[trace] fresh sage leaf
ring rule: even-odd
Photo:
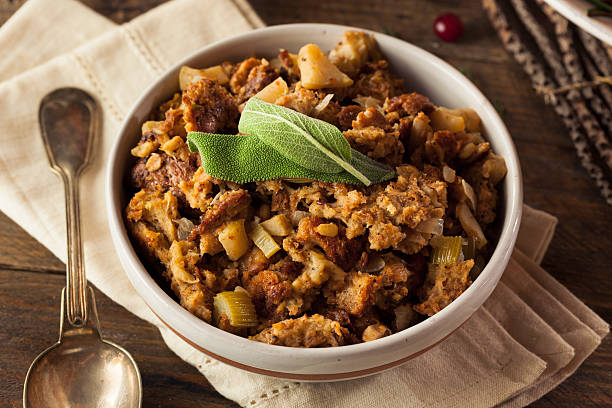
[[[288,159],[308,169],[326,173],[338,173],[344,170],[342,164],[351,161],[351,149],[349,143],[338,128],[324,121],[313,118],[290,109],[265,102],[257,98],[251,98],[246,104],[241,115],[238,128],[241,133],[254,135]]]
[[[336,173],[321,172],[304,167],[288,159],[254,135],[226,135],[195,132],[190,132],[187,139],[190,150],[194,152],[199,151],[203,168],[206,173],[214,177],[239,183],[258,181],[281,178],[286,179],[303,179],[354,184],[366,184],[346,170]],[[355,150],[351,149],[351,159],[348,163],[366,177],[370,184],[385,181],[395,177],[395,172],[390,168],[369,158]]]

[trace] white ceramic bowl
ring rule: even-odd
[[[486,136],[496,153],[505,158],[508,169],[502,192],[503,204],[498,217],[504,219],[499,242],[489,262],[481,274],[461,296],[439,313],[408,329],[376,341],[333,348],[307,349],[274,346],[249,340],[226,332],[204,322],[184,309],[160,288],[144,267],[129,240],[122,214],[128,200],[123,190],[123,180],[131,162],[129,150],[140,138],[140,127],[152,110],[178,90],[178,73],[182,65],[201,67],[214,65],[226,60],[238,61],[254,53],[259,56],[273,57],[281,47],[295,52],[306,43],[315,43],[325,50],[333,48],[346,30],[359,28],[321,24],[294,24],[270,27],[239,35],[207,46],[177,64],[152,84],[129,112],[111,152],[107,178],[107,205],[111,234],[122,264],[133,286],[155,314],[173,331],[192,345],[212,357],[248,371],[283,378],[310,381],[331,381],[365,376],[390,368],[408,360],[436,345],[458,328],[478,309],[493,291],[505,268],[514,245],[520,222],[522,203],[522,189],[520,169],[516,152],[508,131],[494,108],[476,87],[458,71],[432,54],[396,38],[378,33],[374,33],[382,52],[389,61],[394,72],[406,79],[407,90],[416,91],[428,96],[436,104],[451,107],[470,107],[476,110],[482,119]]]
[[[606,17],[589,17],[586,12],[594,6],[585,0],[543,0],[566,18],[586,31],[609,45],[612,45],[612,18]]]

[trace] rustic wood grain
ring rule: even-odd
[[[27,0],[0,0],[0,24],[2,24]]]
[[[0,212],[0,268],[25,270],[63,274],[65,273],[65,265],[58,259],[46,248],[33,238],[19,226],[10,220],[4,213]]]
[[[19,406],[24,378],[30,363],[40,352],[57,341],[59,318],[60,295],[64,282],[64,276],[18,270],[0,269],[0,345],[0,376],[2,383],[0,390],[0,406]],[[103,337],[123,346],[133,355],[141,371],[144,391],[143,407],[235,407],[236,405],[217,394],[198,371],[178,358],[165,345],[157,329],[153,326],[137,318],[96,289],[96,298]]]
[[[158,5],[168,1],[166,0],[86,0],[81,0],[81,2],[87,5],[96,11],[107,17],[118,24],[126,22]]]
[[[388,0],[375,2],[362,0],[336,0],[324,2],[309,0],[250,0],[253,6],[267,24],[303,22],[323,22],[352,25],[387,32],[417,45],[445,59],[466,74],[500,110],[516,144],[523,170],[525,202],[559,217],[559,226],[543,263],[546,269],[607,321],[612,320],[612,284],[609,274],[612,269],[611,246],[612,211],[606,206],[577,159],[565,128],[556,115],[531,88],[529,79],[511,57],[506,54],[482,11],[478,0],[440,0],[433,2],[414,0]],[[23,379],[27,367],[36,354],[56,339],[59,291],[63,283],[63,264],[5,216],[0,214],[0,352],[0,376],[9,386],[0,385],[0,406],[19,406]],[[97,291],[103,328],[109,338],[127,347],[134,355],[141,369],[145,386],[145,406],[183,407],[198,406],[236,406],[217,394],[197,371],[176,357],[165,346],[156,329],[136,318]],[[532,405],[536,407],[591,407],[612,405],[612,341],[609,336],[570,379]],[[164,0],[82,0],[88,5],[117,23],[124,22],[157,5]],[[458,43],[450,44],[439,41],[431,29],[434,18],[442,12],[454,12],[462,18],[466,31]],[[22,5],[23,0],[0,0],[0,24]]]

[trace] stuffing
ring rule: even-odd
[[[357,238],[350,239],[346,239],[345,234],[345,228],[341,225],[333,224],[336,228],[338,232],[335,236],[326,236],[318,232],[318,227],[326,221],[319,217],[309,217],[301,220],[298,225],[296,239],[301,245],[308,246],[319,246],[325,253],[326,257],[341,268],[348,269],[355,263],[362,252],[363,241]]]
[[[199,167],[189,180],[182,180],[178,182],[178,187],[183,194],[190,207],[200,210],[201,212],[205,212],[212,200],[210,196],[213,190],[214,185],[215,185],[213,177],[205,173],[201,167]]]
[[[504,160],[490,151],[484,158],[470,166],[465,173],[465,178],[473,188],[477,196],[476,217],[479,222],[485,225],[491,223],[495,218],[498,199],[498,195],[495,186],[505,177],[507,170]]]
[[[278,307],[282,300],[288,297],[292,294],[292,286],[290,281],[286,280],[282,280],[276,272],[268,270],[263,270],[251,278],[246,286],[246,288],[250,295],[259,316],[270,317],[280,320],[287,316],[283,307],[279,308]]]
[[[353,121],[357,118],[358,114],[364,110],[358,105],[350,105],[341,107],[340,111],[338,114],[338,119],[340,126],[342,130],[346,130],[351,129],[353,125]]]
[[[426,262],[423,256],[418,255],[412,256],[410,264],[401,258],[393,254],[384,254],[383,258],[385,265],[379,273],[381,280],[380,288],[375,294],[375,299],[377,307],[382,310],[387,310],[392,309],[402,301],[407,298],[411,298],[416,292],[417,288],[421,286],[424,279]]]
[[[381,277],[361,272],[352,272],[346,275],[344,285],[329,298],[329,302],[346,311],[351,315],[357,316],[361,316],[373,302],[374,294],[380,286],[382,279]]]
[[[474,265],[474,261],[470,259],[459,263],[451,265],[432,265],[427,274],[425,282],[420,295],[421,303],[414,306],[414,310],[421,314],[431,316],[438,312],[448,305],[467,289],[471,282],[469,275],[470,271]]]
[[[167,154],[158,154],[156,160],[160,160],[157,167],[146,167],[154,152],[151,156],[140,158],[131,169],[129,175],[129,182],[132,187],[140,189],[153,190],[160,189],[166,191],[171,191],[177,198],[181,207],[184,208],[190,207],[183,191],[179,186],[181,182],[189,181],[197,170],[199,166],[199,154],[190,154],[186,161],[171,156]]]
[[[403,89],[404,81],[390,74],[387,60],[380,60],[376,62],[368,64],[362,68],[362,72],[359,76],[355,84],[354,96],[370,96],[381,101],[403,94]]]
[[[209,205],[205,212],[199,225],[191,232],[190,240],[194,240],[198,235],[210,231],[219,226],[224,222],[236,217],[239,213],[247,209],[251,201],[251,197],[247,191],[241,189],[226,191],[219,194],[216,200]]]
[[[286,94],[278,98],[275,102],[276,105],[282,106],[296,111],[300,113],[326,121],[335,125],[339,124],[339,116],[341,108],[339,104],[333,100],[329,102],[321,109],[321,104],[327,94],[320,92],[304,88],[299,83]]]
[[[435,107],[426,96],[416,93],[412,93],[408,94],[402,94],[386,100],[383,109],[387,112],[398,112],[399,117],[408,116],[412,117],[416,115],[420,112],[427,114],[431,113]]]
[[[351,31],[346,31],[341,42],[329,53],[329,60],[343,72],[351,77],[355,77],[359,73],[366,62],[371,62],[379,60],[382,56],[375,41],[374,37],[363,32]]]
[[[126,215],[128,220],[133,222],[143,220],[153,227],[158,232],[163,233],[166,238],[169,242],[175,241],[177,237],[176,227],[174,222],[179,218],[178,209],[178,203],[176,198],[170,191],[162,194],[161,190],[148,191],[144,189],[135,194],[128,205]]]
[[[249,58],[238,65],[235,71],[232,75],[229,82],[230,88],[233,94],[236,95],[236,102],[241,103],[257,93],[277,78],[279,74],[269,62],[264,59]]]
[[[143,221],[138,221],[130,220],[128,223],[128,229],[137,246],[146,256],[150,263],[157,260],[165,265],[168,261],[168,251],[170,244],[163,234],[153,230]]]
[[[294,319],[289,319],[276,323],[271,327],[252,337],[253,340],[271,344],[293,347],[324,347],[345,345],[348,334],[348,330],[342,327],[338,322],[325,318],[320,315],[316,314],[309,317],[307,315]]]
[[[236,131],[237,127],[237,120],[239,113],[237,105],[233,97],[224,87],[209,79],[201,79],[200,81],[193,83],[187,85],[182,98],[185,109],[184,116],[187,132],[202,132],[213,133],[217,132],[226,133],[232,133]]]
[[[142,124],[140,139],[130,152],[134,161],[126,176],[125,191],[130,200],[124,211],[129,237],[152,275],[166,281],[177,302],[199,318],[229,333],[269,344],[297,347],[326,347],[373,341],[403,330],[442,310],[468,288],[475,257],[486,257],[496,233],[486,226],[495,220],[499,201],[499,185],[507,171],[503,158],[496,155],[483,137],[479,115],[472,108],[448,109],[435,105],[427,96],[405,89],[403,80],[393,73],[377,46],[374,36],[347,30],[339,44],[328,53],[311,43],[301,48],[298,55],[283,50],[271,61],[254,56],[209,67],[183,67],[179,76],[180,92],[153,110],[149,120]],[[236,134],[243,106],[252,96],[334,125],[353,149],[394,169],[396,175],[390,180],[368,186],[300,179],[273,179],[240,184],[214,177],[204,171],[199,153],[191,153],[186,142],[188,132]],[[460,240],[475,248],[442,265],[434,263],[440,243]],[[231,299],[243,318],[237,317],[230,305]]]
[[[365,342],[376,340],[391,334],[391,330],[382,324],[375,324],[369,326],[363,331],[362,336],[362,340]]]
[[[299,68],[297,61],[297,55],[289,53],[287,50],[281,50],[278,58],[280,65],[280,70],[281,74],[285,77],[291,82],[295,82],[299,81],[300,77],[300,73]]]
[[[357,129],[350,129],[345,131],[344,135],[347,139],[353,148],[374,159],[383,159],[384,162],[392,164],[398,164],[404,152],[403,144],[399,141],[399,132],[387,132],[381,128],[372,126],[372,127]]]

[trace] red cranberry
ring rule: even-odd
[[[450,13],[446,13],[439,16],[435,21],[433,27],[435,32],[438,37],[445,41],[452,42],[457,40],[461,35],[463,30],[463,26],[461,20],[454,14]]]

